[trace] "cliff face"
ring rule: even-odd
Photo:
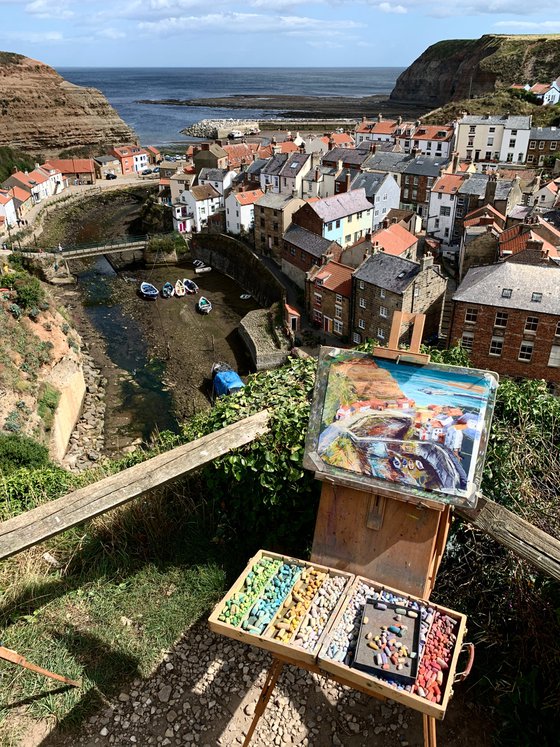
[[[433,107],[441,106],[450,101],[480,96],[515,83],[550,82],[560,76],[560,35],[524,36],[486,35],[476,40],[450,40],[439,42],[431,46],[399,76],[390,97],[395,102]]]
[[[74,147],[137,142],[137,136],[123,121],[101,93],[96,89],[77,86],[66,81],[52,68],[42,63],[20,55],[0,52],[0,146],[9,146],[26,152],[39,152],[47,156],[53,156],[63,150]]]

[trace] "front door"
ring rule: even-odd
[[[323,328],[325,332],[330,333],[332,332],[332,325],[333,321],[332,319],[325,316],[323,318]]]

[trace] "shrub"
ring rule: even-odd
[[[60,391],[46,382],[41,390],[38,401],[38,413],[44,423],[45,428],[47,431],[51,429],[54,417],[60,398]]]
[[[0,434],[0,470],[6,473],[22,467],[36,468],[47,465],[49,461],[47,448],[28,437],[23,435],[15,435]]]
[[[9,311],[14,317],[15,318],[19,320],[22,316],[23,312],[20,306],[14,303],[12,303],[8,308]]]
[[[35,322],[37,321],[40,314],[40,309],[37,307],[32,307],[32,308],[28,310],[28,316]]]

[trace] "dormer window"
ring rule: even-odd
[[[405,277],[406,273],[406,271],[402,270],[404,271],[399,272],[398,276],[397,274],[397,279],[401,279]]]
[[[502,290],[502,294],[501,294],[503,298],[511,298],[512,296],[512,289],[510,288],[505,288],[503,289]]]
[[[531,297],[531,301],[536,303],[540,303],[542,300],[542,293],[538,292],[533,292]]]

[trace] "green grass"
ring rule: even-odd
[[[0,183],[9,177],[15,167],[19,170],[33,170],[35,164],[35,160],[34,156],[15,150],[3,145],[0,149]],[[2,63],[1,52],[0,54],[0,65]],[[1,109],[1,101],[0,106]]]
[[[50,543],[50,552],[62,562],[62,567],[45,574],[38,555],[28,560],[28,566],[20,572],[21,585],[4,588],[0,598],[1,637],[4,645],[21,653],[40,666],[83,682],[81,689],[61,687],[55,682],[12,665],[2,665],[0,696],[0,744],[8,744],[17,738],[10,714],[16,705],[23,702],[32,718],[56,717],[62,729],[74,727],[101,705],[104,699],[115,696],[135,678],[147,676],[184,631],[211,608],[227,588],[224,567],[229,563],[219,545],[209,541],[210,528],[203,504],[194,513],[173,511],[169,522],[162,517],[166,502],[156,499],[142,501],[143,506],[117,511],[112,521],[105,519],[68,533]],[[4,562],[3,575],[12,577],[18,560]],[[156,516],[163,519],[158,527]]]

